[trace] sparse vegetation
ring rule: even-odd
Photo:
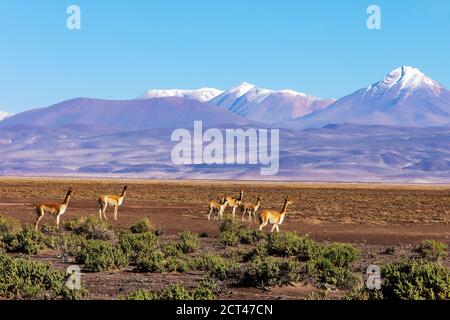
[[[197,288],[190,292],[182,286],[178,284],[173,285],[163,290],[154,292],[145,290],[138,290],[131,293],[125,296],[118,297],[121,299],[126,300],[214,300],[214,295],[210,287],[206,283],[202,283],[197,286]]]
[[[150,218],[145,218],[141,220],[140,220],[134,224],[130,227],[130,231],[133,233],[146,233],[150,232],[155,229],[154,228],[149,219]]]
[[[74,229],[75,234],[82,235],[87,239],[102,240],[115,240],[116,236],[111,226],[108,222],[101,220],[95,217],[89,217],[87,218],[81,218],[78,220],[78,224]]]
[[[266,286],[283,285],[299,280],[300,276],[301,266],[299,261],[295,259],[274,257],[269,256],[264,258],[258,257],[250,261],[250,263],[245,268],[242,280],[242,284],[249,286],[258,286],[262,285]]]
[[[319,255],[321,250],[320,246],[315,242],[306,236],[300,236],[296,234],[292,233],[288,233],[282,234],[273,233],[268,236],[267,250],[269,254],[279,256],[291,257],[295,256],[301,261],[307,261]]]
[[[431,261],[439,261],[445,259],[447,256],[447,245],[444,243],[439,242],[432,240],[424,240],[416,249],[420,256],[420,258]]]
[[[41,250],[45,248],[45,240],[44,236],[40,231],[36,231],[33,227],[27,226],[17,233],[11,233],[4,236],[3,241],[6,251],[11,252],[21,253],[28,254],[38,254]]]
[[[87,240],[78,251],[75,258],[77,263],[83,264],[85,270],[93,272],[124,268],[128,263],[127,255],[119,248],[108,242],[100,240]]]
[[[5,298],[34,299],[56,299],[60,298],[72,300],[84,298],[87,294],[86,290],[82,288],[78,290],[69,289],[65,284],[67,277],[64,273],[51,269],[50,265],[27,259],[18,259],[10,257],[4,254],[0,253],[0,297]]]
[[[198,235],[194,233],[187,231],[179,234],[180,239],[178,243],[178,246],[181,251],[186,254],[186,253],[190,253],[195,252],[198,246]]]
[[[0,241],[5,235],[9,234],[9,235],[18,233],[21,229],[21,225],[19,221],[16,220],[6,216],[0,215]]]

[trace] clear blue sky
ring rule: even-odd
[[[148,1],[64,0],[0,0],[0,109],[16,113],[33,107],[46,106],[67,99],[80,96],[116,99],[134,98],[149,88],[193,88],[209,86],[225,89],[244,81],[251,82],[263,87],[275,89],[289,88],[321,97],[341,97],[380,79],[388,72],[401,65],[415,66],[450,88],[450,0],[343,0],[339,1],[319,0],[310,1],[288,0],[152,0]],[[66,8],[71,4],[80,5],[82,12],[82,28],[79,32],[66,30]],[[378,4],[382,10],[382,30],[372,32],[366,28],[366,10],[369,4]]]

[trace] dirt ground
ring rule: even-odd
[[[101,194],[120,194],[124,185],[128,185],[130,189],[123,205],[119,210],[119,221],[111,221],[116,229],[127,228],[138,220],[147,217],[162,231],[165,237],[172,237],[182,231],[190,231],[207,234],[208,238],[201,238],[201,244],[205,249],[220,250],[220,245],[215,237],[218,233],[217,222],[206,220],[207,204],[211,199],[219,199],[223,196],[238,196],[240,189],[244,189],[244,201],[255,202],[258,195],[262,196],[262,208],[281,209],[285,197],[289,195],[294,203],[288,209],[287,218],[280,231],[295,231],[301,234],[309,234],[312,239],[322,242],[352,242],[363,252],[360,259],[361,270],[365,264],[382,263],[409,254],[413,246],[426,239],[434,239],[450,244],[450,185],[427,186],[419,185],[335,184],[203,181],[170,181],[63,179],[43,178],[1,178],[0,183],[0,213],[18,219],[24,223],[34,223],[33,204],[45,201],[62,202],[69,185],[74,189],[74,195],[62,220],[98,214],[97,196]],[[151,274],[138,274],[127,270],[122,272],[84,274],[83,279],[92,299],[111,299],[124,292],[139,288],[155,289],[176,282],[192,288],[202,275],[193,273],[188,275],[166,274],[156,277]],[[304,298],[317,289],[310,285],[296,284],[292,286],[273,289],[266,291],[257,288],[237,289],[231,288],[220,296],[221,299],[272,299],[282,298],[291,299]],[[47,251],[34,258],[51,261],[57,268],[64,268],[67,263],[60,261],[54,252]],[[386,246],[396,247],[394,256],[384,254]],[[41,223],[54,224],[54,217],[45,217]],[[331,293],[331,298],[338,297],[340,293]],[[230,215],[231,208],[225,212]],[[249,227],[257,228],[255,223]]]

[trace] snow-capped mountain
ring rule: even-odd
[[[12,114],[7,112],[1,111],[0,112],[0,121],[1,121],[12,116],[14,115]]]
[[[444,126],[450,125],[450,91],[417,69],[409,66],[403,66],[392,71],[382,80],[365,88],[359,90],[348,96],[342,98],[324,110],[318,111],[296,120],[282,124],[292,128],[302,128],[321,127],[333,123],[347,123],[373,125],[390,125],[408,127],[421,127]]]
[[[145,99],[167,97],[177,97],[190,99],[197,100],[201,102],[206,102],[210,100],[224,92],[218,89],[212,88],[201,88],[196,90],[171,89],[167,90],[152,90],[154,89],[149,90],[139,97],[137,99]]]
[[[223,108],[254,121],[268,124],[272,124],[279,121],[296,119],[312,112],[323,109],[332,104],[335,100],[327,99],[321,99],[291,90],[280,90],[278,91],[260,88],[252,84],[247,83],[243,83],[224,92],[213,99],[209,103]]]

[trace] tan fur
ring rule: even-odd
[[[114,220],[117,221],[118,219],[117,214],[118,216],[118,208],[122,205],[128,189],[128,186],[125,186],[121,195],[100,195],[98,199],[99,209],[99,216],[100,220],[109,220],[106,215],[106,211],[108,206],[112,206],[114,209]]]
[[[264,210],[261,212],[260,219],[260,225],[259,229],[260,231],[269,223],[273,225],[273,226],[271,230],[272,233],[276,229],[278,233],[279,231],[279,225],[283,224],[286,214],[288,205],[292,204],[288,197],[286,197],[284,205],[282,211],[268,210]]]
[[[209,212],[207,216],[208,220],[211,220],[211,215],[213,215],[213,220],[222,220],[223,218],[223,213],[228,203],[227,202],[226,198],[222,198],[222,201],[219,203],[213,200],[209,202]]]
[[[244,218],[245,214],[248,214],[248,220],[251,221],[253,216],[253,220],[256,221],[256,214],[260,206],[262,198],[260,195],[257,199],[257,200],[256,204],[250,203],[242,203],[240,206],[240,207],[242,214],[242,221],[244,221]]]
[[[47,214],[52,215],[56,217],[56,226],[59,230],[60,218],[67,210],[70,199],[73,193],[72,188],[69,189],[62,204],[48,203],[40,204],[36,205],[34,211],[36,215],[35,228],[37,231],[39,227],[39,223],[43,218]]]
[[[236,208],[238,208],[241,204],[243,200],[243,190],[241,190],[238,198],[232,197],[227,197],[226,200],[228,204],[228,208],[229,207],[233,208],[232,215],[233,219],[235,219],[235,216]]]

